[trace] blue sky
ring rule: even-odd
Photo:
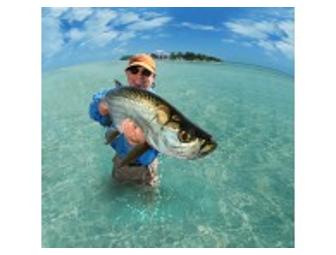
[[[118,59],[123,55],[144,52],[156,52],[191,51],[220,57],[224,60],[260,65],[280,70],[292,74],[294,66],[294,8],[288,8],[141,8],[94,8],[42,8],[42,59],[43,67],[47,69],[52,67],[75,64],[91,61]]]

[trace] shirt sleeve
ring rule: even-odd
[[[108,90],[104,90],[102,91],[97,93],[93,95],[92,100],[89,107],[89,114],[90,118],[98,122],[103,126],[110,126],[112,123],[111,119],[109,115],[104,116],[100,114],[98,108],[99,108],[99,104],[102,98],[107,94]]]
[[[142,165],[148,166],[147,165],[151,164],[158,155],[159,153],[156,149],[150,148],[142,155],[138,158],[137,158],[136,162]]]

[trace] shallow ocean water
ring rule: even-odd
[[[193,162],[160,155],[160,185],[158,189],[120,185],[111,180],[113,150],[104,144],[104,128],[89,118],[88,107],[93,93],[112,86],[115,78],[126,83],[123,71],[126,63],[117,61],[86,64],[58,69],[44,73],[42,80],[42,247],[294,247],[294,78],[273,70],[247,65],[227,63],[223,64],[172,62],[159,62],[156,90],[158,94],[169,101],[194,122],[213,135],[218,143],[217,149],[205,158]]]

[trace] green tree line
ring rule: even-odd
[[[162,59],[177,60],[196,61],[206,61],[217,62],[221,62],[223,61],[219,58],[198,53],[188,52],[182,53],[184,52],[172,52],[172,53],[165,55],[160,55],[153,53],[151,53],[151,56],[155,59]],[[127,60],[132,56],[130,55],[125,55],[120,58],[120,60]]]

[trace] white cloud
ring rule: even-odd
[[[106,32],[108,29],[107,25],[113,20],[117,17],[117,13],[115,11],[108,9],[109,10],[101,9],[103,10],[98,10],[92,15],[90,19],[87,20],[84,25],[84,28],[89,37],[95,34],[101,34],[102,32]]]
[[[61,25],[60,18],[65,15],[71,9],[67,7],[63,8],[56,7],[58,8],[43,8],[42,19],[42,57],[49,58],[53,56],[61,51],[65,44],[63,34],[61,30]]]
[[[120,13],[118,18],[118,22],[121,24],[126,24],[133,23],[139,20],[140,20],[139,15],[133,12],[127,12],[125,13]]]
[[[266,8],[262,8],[260,9],[259,10],[259,15],[267,19],[275,19],[273,18],[280,19],[292,19],[294,16],[294,8],[271,8],[273,9]]]
[[[43,18],[42,29],[42,56],[48,58],[53,56],[59,52],[60,52],[64,44],[63,35],[60,29],[60,24],[59,20],[52,15],[53,16]]]
[[[120,33],[120,34],[117,39],[119,41],[127,41],[135,37],[136,37],[136,33],[133,31],[126,31],[128,32],[124,32]]]
[[[113,42],[115,47],[122,45],[135,38],[145,38],[150,36],[147,31],[152,34],[155,29],[159,29],[170,22],[173,18],[154,12],[141,12],[137,13],[130,11],[126,11],[123,9],[99,8],[44,8],[42,20],[43,44],[43,57],[49,58],[61,52],[65,47],[70,46],[75,49],[76,45],[80,47],[87,47],[91,48],[98,47],[103,47]]]
[[[190,28],[191,29],[197,30],[212,31],[216,30],[213,26],[198,24],[186,22],[182,22],[184,23],[181,23],[181,26]]]
[[[66,7],[57,7],[53,8],[49,8],[45,9],[46,11],[46,17],[53,18],[58,18],[67,12],[70,8]]]
[[[268,55],[269,54],[279,52],[289,58],[293,58],[294,46],[294,24],[292,20],[288,19],[284,20],[280,20],[273,18],[268,20],[258,21],[250,19],[240,19],[224,23],[224,26],[230,30],[234,36],[238,36],[246,39],[240,42],[243,44],[255,45],[264,49]]]
[[[76,28],[71,28],[73,29],[69,30],[68,34],[67,34],[70,41],[72,42],[76,42],[81,40],[85,36],[84,32],[83,32]]]
[[[83,31],[84,36],[82,37],[83,43],[82,41],[81,46],[88,45],[102,47],[106,45],[111,41],[117,37],[118,32],[114,30],[108,26],[109,23],[116,19],[118,13],[113,10],[107,9],[97,9],[84,24]]]
[[[99,24],[97,25],[105,26],[112,20],[116,18],[118,16],[116,11],[109,9],[102,9],[96,12],[96,22]]]
[[[279,23],[279,29],[283,32],[285,36],[282,41],[280,41],[276,43],[276,47],[284,54],[289,57],[292,58],[294,57],[294,22],[292,21],[284,21]]]
[[[110,30],[112,31],[105,32],[95,38],[94,39],[94,43],[95,41],[98,46],[102,47],[106,45],[111,41],[117,37],[119,33],[116,31]]]
[[[268,35],[274,33],[275,29],[275,25],[271,22],[261,21],[263,22],[257,22],[250,20],[239,20],[231,22],[226,22],[225,25],[227,27],[233,32],[240,35],[251,38],[261,40],[267,39]]]
[[[283,21],[278,24],[279,29],[287,36],[287,41],[289,42],[293,42],[294,40],[294,25],[293,21]]]
[[[143,12],[142,15],[143,18],[146,19],[156,18],[162,16],[162,14],[156,12],[148,11],[147,12]]]
[[[270,41],[264,40],[259,40],[256,44],[265,49],[268,51],[272,51],[276,50],[276,47],[274,43]]]
[[[170,22],[172,18],[171,17],[163,16],[162,17],[158,17],[148,20],[141,20],[128,26],[127,28],[130,30],[139,31],[150,30],[152,29],[161,27],[165,25],[169,22]]]
[[[80,22],[84,20],[91,15],[92,15],[93,11],[93,9],[91,8],[87,8],[81,7],[83,8],[71,8],[67,14],[65,16],[66,19],[71,22],[75,21],[79,21]]]
[[[94,47],[98,46],[99,47],[103,47],[105,46],[120,35],[118,31],[110,30],[111,31],[102,32],[99,34],[96,33],[94,36],[90,36],[88,40],[84,41],[79,45],[81,46],[89,46]]]
[[[293,45],[284,41],[280,41],[275,43],[276,48],[280,51],[285,55],[291,58],[295,57],[294,56],[294,49]]]

